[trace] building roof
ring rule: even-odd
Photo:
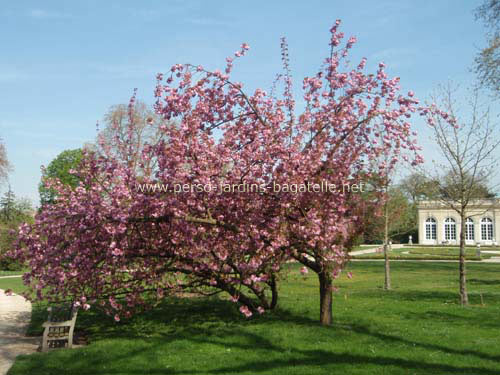
[[[478,208],[483,209],[500,208],[500,198],[484,198],[482,199],[476,199],[470,201],[467,207],[469,209]],[[442,209],[447,210],[451,208],[452,204],[457,206],[457,202],[452,201],[448,202],[439,200],[423,200],[418,203],[417,206],[418,209]]]

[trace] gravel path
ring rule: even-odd
[[[5,295],[4,291],[0,289],[0,375],[5,375],[14,362],[16,355],[33,353],[37,349],[39,342],[39,338],[35,337],[26,337],[25,333],[31,317],[31,303],[27,301],[21,296],[14,294],[10,296]]]

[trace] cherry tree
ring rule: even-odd
[[[210,71],[198,65],[176,63],[168,73],[157,75],[155,111],[164,121],[159,130],[165,135],[158,142],[144,145],[140,165],[132,168],[112,156],[87,154],[77,174],[83,183],[75,190],[67,189],[56,181],[46,182],[59,191],[60,200],[38,215],[34,225],[23,227],[15,256],[30,263],[31,270],[23,279],[37,292],[37,297],[50,299],[71,298],[86,308],[97,302],[118,319],[173,292],[187,289],[209,294],[223,291],[240,305],[240,311],[247,316],[273,308],[277,301],[277,276],[286,260],[294,259],[303,265],[302,272],[314,271],[318,276],[320,288],[320,322],[331,325],[333,283],[344,267],[355,238],[364,228],[366,211],[378,209],[381,202],[362,199],[362,178],[390,173],[399,158],[410,158],[413,165],[421,162],[409,120],[418,103],[412,92],[400,94],[399,78],[388,79],[382,62],[374,74],[365,73],[366,58],[353,68],[348,65],[348,55],[356,40],[353,36],[344,43],[339,19],[331,29],[330,50],[318,73],[303,80],[304,109],[296,109],[286,42],[282,40],[283,74],[277,77],[270,92],[260,89],[248,94],[241,82],[231,79],[234,61],[247,53],[250,47],[246,43],[228,59],[224,71]],[[386,162],[375,163],[383,154],[392,155]],[[155,170],[141,173],[141,167],[155,165]],[[125,140],[122,146],[126,150],[131,144]]]

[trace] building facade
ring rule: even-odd
[[[458,245],[460,241],[460,230],[461,222],[459,214],[448,205],[442,202],[436,201],[421,201],[418,206],[418,224],[419,244],[424,244],[428,245],[435,244],[449,244]],[[466,212],[465,235],[467,245],[497,245],[497,240],[500,235],[500,199],[482,199],[471,202]]]

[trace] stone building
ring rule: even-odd
[[[436,201],[421,201],[418,205],[418,222],[419,244],[453,244],[458,245],[460,241],[460,215],[448,205],[442,202]],[[482,199],[471,202],[466,212],[465,235],[467,245],[496,245],[498,237],[500,236],[500,199]]]

